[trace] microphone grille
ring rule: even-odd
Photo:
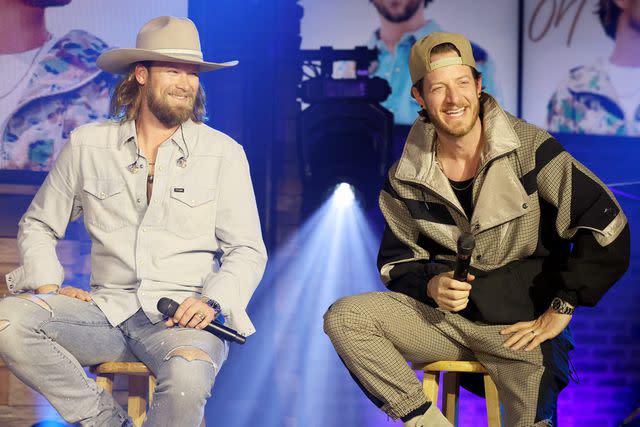
[[[458,253],[466,255],[470,255],[475,247],[475,238],[473,234],[466,232],[462,232],[457,241],[457,247]]]
[[[165,316],[172,317],[175,313],[179,305],[177,302],[169,298],[163,297],[158,301],[157,306],[158,311],[165,315]]]

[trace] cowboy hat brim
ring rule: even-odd
[[[207,62],[193,55],[176,53],[170,55],[152,50],[135,48],[116,48],[103,53],[97,58],[96,65],[103,70],[115,74],[126,74],[131,64],[143,61],[162,61],[180,63],[193,64],[198,65],[200,72],[206,72],[236,66],[239,62],[235,60],[222,63]]]

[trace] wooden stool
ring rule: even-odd
[[[102,387],[109,393],[113,393],[113,387],[114,375],[119,374],[128,375],[128,415],[132,418],[135,427],[140,427],[145,419],[147,407],[147,395],[149,407],[151,404],[156,383],[156,379],[142,362],[108,362],[93,366],[89,369],[96,375],[96,383]],[[200,427],[205,427],[204,416]]]
[[[424,371],[423,385],[423,389],[427,399],[437,405],[439,388],[440,372],[443,372],[443,401],[442,408],[444,416],[455,426],[457,426],[459,395],[459,373],[475,373],[482,374],[484,378],[484,384],[488,423],[489,427],[502,427],[499,397],[495,384],[486,370],[479,362],[467,361],[439,361],[425,364],[413,364],[413,369]]]

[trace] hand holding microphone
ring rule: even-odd
[[[440,274],[434,277],[428,282],[427,289],[427,295],[433,299],[437,304],[439,308],[445,311],[456,312],[463,310],[467,306],[469,299],[469,294],[472,287],[468,282],[473,281],[476,277],[468,273],[472,252],[475,246],[475,239],[473,235],[469,233],[462,233],[458,239],[457,244],[457,257],[454,271]]]
[[[203,326],[199,325],[202,319],[200,318],[195,321],[195,325],[190,327],[201,326],[197,329],[202,329],[217,336],[222,339],[235,342],[239,344],[243,344],[246,342],[246,338],[242,335],[241,335],[236,331],[219,323],[214,320],[210,323]],[[169,298],[163,298],[158,301],[157,306],[158,311],[170,318],[174,317],[180,305],[175,301]],[[191,320],[189,322],[182,326],[191,326]],[[192,320],[195,315],[188,315]],[[190,311],[187,307],[187,313]]]

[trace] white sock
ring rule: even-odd
[[[404,427],[453,427],[453,425],[447,420],[439,409],[436,404],[431,404],[427,411],[423,415],[417,416],[405,422],[404,423]]]

